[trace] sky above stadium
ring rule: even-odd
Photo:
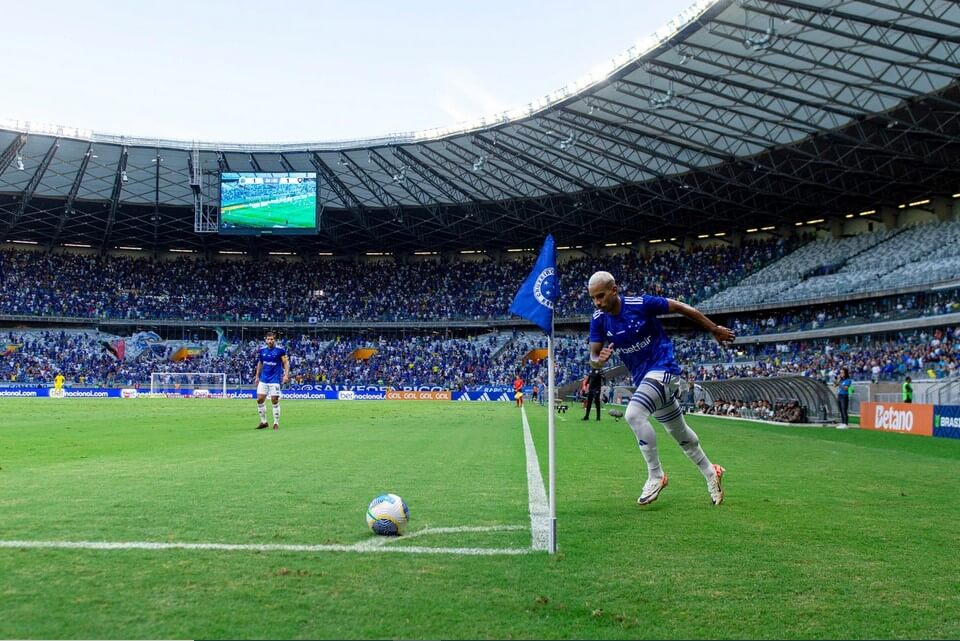
[[[472,3],[443,0],[396,2],[264,2],[208,0],[116,3],[103,0],[7,2],[0,11],[6,27],[0,45],[0,120],[55,124],[129,136],[232,142],[290,142],[355,139],[447,126],[517,108],[574,81],[651,34],[692,4],[695,0],[490,0]]]

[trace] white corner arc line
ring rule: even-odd
[[[543,479],[537,455],[525,409],[521,405],[521,414],[523,427],[527,469],[529,511],[530,515],[532,536],[532,550],[549,550],[550,526],[550,512]]]

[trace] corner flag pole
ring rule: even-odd
[[[551,332],[547,335],[548,350],[548,462],[549,507],[550,515],[549,552],[554,555],[557,551],[556,520],[555,462],[555,376],[553,330],[553,320],[551,316]]]
[[[554,331],[554,307],[558,298],[558,289],[556,271],[556,255],[555,242],[552,235],[548,233],[543,246],[530,274],[518,290],[508,311],[534,323],[547,335],[548,349],[547,361],[548,365],[548,404],[549,492],[550,530],[548,537],[548,545],[550,553],[555,553],[557,548],[556,539],[555,470],[555,376],[553,335]]]

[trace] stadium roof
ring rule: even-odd
[[[455,129],[402,134],[379,139],[278,145],[207,143],[112,136],[74,130],[10,125],[0,129],[0,240],[29,240],[53,246],[68,243],[100,247],[251,249],[251,239],[195,233],[195,192],[202,195],[201,215],[215,216],[219,171],[318,171],[323,212],[317,237],[274,237],[256,242],[260,248],[306,252],[404,251],[537,247],[549,231],[563,244],[584,245],[743,231],[747,227],[781,226],[812,218],[839,217],[866,208],[960,192],[960,4],[946,0],[702,0],[641,47],[627,51],[596,76],[564,88],[521,110]]]

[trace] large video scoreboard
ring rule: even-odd
[[[219,232],[225,234],[315,234],[317,230],[317,174],[313,172],[222,172],[220,179],[220,215]]]

